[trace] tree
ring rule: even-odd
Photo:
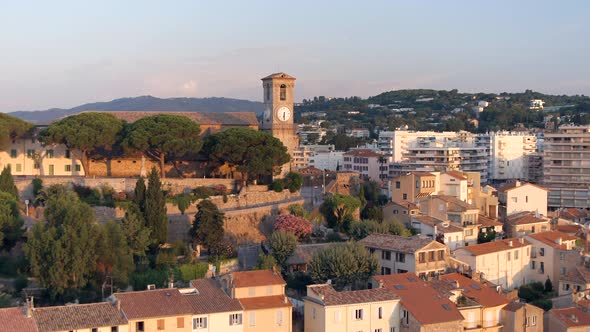
[[[290,214],[285,214],[283,215],[279,215],[275,220],[274,227],[275,231],[280,231],[289,232],[295,235],[299,239],[307,237],[311,234],[312,230],[312,225],[310,221],[304,218],[295,216]]]
[[[209,160],[219,166],[227,165],[232,170],[236,170],[244,175],[245,180],[261,177],[268,177],[278,174],[280,166],[290,161],[290,157],[286,148],[280,140],[265,132],[255,130],[247,128],[231,128],[209,136],[205,140],[203,151],[209,158]]]
[[[19,193],[14,181],[13,177],[11,173],[11,169],[8,167],[4,167],[4,168],[0,174],[0,192],[4,192],[8,193],[14,197],[16,201],[17,200],[19,199]]]
[[[301,174],[294,172],[288,172],[285,176],[284,180],[284,184],[285,188],[289,190],[292,194],[300,190],[302,186],[303,182],[303,178]]]
[[[356,222],[352,223],[351,227],[348,233],[354,240],[360,240],[373,233],[386,234],[396,235],[403,236],[411,236],[411,232],[406,228],[404,227],[402,223],[396,220],[385,221],[381,223],[375,220],[362,220],[364,221]]]
[[[46,144],[64,144],[77,159],[81,161],[86,176],[89,176],[89,154],[97,148],[110,146],[116,143],[119,134],[122,130],[124,125],[124,121],[117,119],[113,114],[94,112],[85,112],[75,115],[69,116],[59,121],[54,123],[40,133],[40,140]]]
[[[14,197],[9,193],[0,191],[0,249],[5,250],[11,249],[18,241],[22,236],[24,232],[22,228],[23,222],[18,207],[18,203]]]
[[[62,294],[66,289],[82,287],[86,285],[96,268],[96,234],[98,233],[93,210],[90,206],[80,201],[76,194],[60,186],[52,186],[47,200],[45,214],[46,223],[36,223],[29,232],[27,242],[24,247],[25,252],[30,263],[31,272],[40,279],[42,286],[50,288],[53,294]]]
[[[299,217],[309,219],[310,217],[310,213],[304,209],[304,207],[300,204],[291,204],[293,205],[289,205],[288,208],[290,214]]]
[[[96,268],[100,281],[105,282],[109,276],[112,278],[120,285],[127,285],[129,277],[133,270],[133,255],[127,239],[120,224],[110,221],[105,224],[97,227],[98,234],[97,235],[97,259]]]
[[[269,240],[269,243],[272,255],[280,266],[285,269],[287,260],[294,252],[297,245],[297,237],[292,233],[281,231],[274,231]]]
[[[376,272],[378,265],[377,259],[363,246],[356,242],[347,242],[347,243],[333,245],[315,253],[309,264],[310,274],[315,283],[324,283],[330,279],[337,290],[341,290],[346,287],[350,287],[354,289],[366,285],[367,280]]]
[[[26,134],[29,133],[33,125],[30,123],[4,113],[0,113],[0,148],[4,148],[9,142]]]
[[[222,245],[225,233],[223,227],[224,223],[224,214],[218,210],[217,206],[209,200],[205,199],[197,205],[198,212],[197,213],[191,229],[190,234],[196,244],[204,245],[212,255],[218,255]]]
[[[277,265],[277,263],[275,259],[272,255],[268,255],[261,253],[260,255],[259,253],[256,269],[261,270],[267,270],[271,269]]]
[[[146,190],[146,186],[145,181],[143,177],[139,177],[136,183],[134,191],[134,202],[141,212],[141,213],[145,213]]]
[[[148,185],[146,193],[144,219],[145,217],[146,226],[150,229],[150,233],[152,238],[152,245],[156,245],[165,243],[167,239],[168,225],[168,220],[166,208],[166,203],[159,175],[155,167],[153,167],[148,177]]]
[[[190,153],[196,153],[202,148],[202,141],[200,138],[200,126],[195,122],[183,116],[168,114],[160,114],[152,116],[145,117],[130,124],[122,144],[125,150],[131,150],[140,151],[145,155],[158,161],[161,176],[165,179],[165,164],[167,159],[174,160],[181,158]],[[180,176],[182,176],[182,172],[174,165]]]
[[[130,208],[128,209],[122,222],[122,228],[125,235],[132,254],[136,257],[144,257],[149,246],[152,242],[150,229],[145,226],[143,214],[139,209],[136,204],[132,204]]]
[[[360,201],[356,198],[352,196],[339,194],[334,194],[326,197],[320,208],[321,213],[325,216],[328,226],[340,230],[344,225],[346,218],[352,218],[352,213],[360,207]]]
[[[544,291],[545,293],[549,293],[553,291],[553,288],[552,283],[549,277],[548,277],[545,282],[544,287]]]

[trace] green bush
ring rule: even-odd
[[[193,191],[193,193],[196,199],[204,199],[215,195],[216,193],[214,189],[204,186],[198,186],[200,187],[196,187]]]
[[[164,270],[159,270],[149,269],[144,272],[136,272],[131,275],[130,279],[130,283],[133,289],[137,291],[146,290],[148,284],[155,284],[157,288],[166,287],[168,280],[168,273]]]
[[[40,178],[34,178],[32,181],[32,190],[34,202],[36,199],[43,187],[43,180]]]
[[[543,310],[548,311],[552,309],[552,301],[549,299],[539,299],[531,302],[531,304],[532,304],[543,309]]]
[[[290,191],[292,193],[294,193],[300,190],[303,184],[303,176],[298,173],[294,172],[290,172],[285,175],[284,182],[284,187]]]
[[[206,263],[194,263],[192,264],[184,264],[179,267],[181,281],[188,282],[195,279],[204,278],[210,266]]]
[[[283,180],[279,179],[278,179],[272,182],[271,189],[276,192],[282,192],[285,187],[284,182]]]
[[[176,265],[176,259],[173,252],[167,251],[161,251],[157,254],[156,261],[156,267],[160,269],[166,269],[170,268],[175,265]]]

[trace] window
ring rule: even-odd
[[[91,332],[98,332],[98,329],[97,328],[93,328],[92,327]]]
[[[382,329],[380,328],[376,329],[375,328],[374,332],[382,332]]]
[[[390,327],[390,332],[396,332],[396,328],[394,327]]]
[[[16,149],[12,149],[10,154],[11,158],[17,158],[17,151]]]
[[[280,87],[280,99],[281,101],[285,101],[286,99],[286,86],[285,84],[281,84]]]
[[[252,297],[256,296],[256,289],[255,287],[251,287],[248,289],[248,293],[250,297]]]
[[[65,158],[71,158],[71,154],[69,149],[68,148],[65,152]]]
[[[438,253],[438,259],[436,260],[440,261],[444,260],[444,250],[439,250]]]
[[[565,260],[565,253],[561,252],[563,253],[560,253],[560,260],[563,260],[561,261]]]
[[[382,319],[383,317],[383,309],[384,308],[380,307],[378,309],[378,319]]]
[[[342,311],[338,310],[334,312],[334,318],[335,322],[340,322],[341,320],[341,312]]]
[[[266,94],[266,100],[269,101],[270,99],[270,94],[271,90],[269,86],[267,86],[265,90]]]
[[[416,182],[416,188],[420,188],[420,182],[418,179]]]
[[[177,328],[184,328],[184,318],[182,317],[177,317]]]
[[[528,327],[535,326],[537,322],[537,317],[536,315],[534,316],[530,316],[526,317],[526,326]]]
[[[164,330],[165,328],[165,320],[163,319],[158,319],[157,322],[157,330]]]
[[[384,250],[383,252],[382,250],[382,259],[385,260],[391,260],[391,252],[389,251]]]
[[[540,248],[540,253],[539,251],[540,256],[544,256],[544,248]]]
[[[198,318],[194,318],[193,321],[193,329],[203,329],[207,328],[207,317],[200,317]]]
[[[396,189],[400,189],[401,185],[400,181],[396,181],[395,183],[395,187]]]
[[[35,153],[35,151],[31,149],[28,149],[27,152],[27,157],[32,159]]]
[[[283,323],[283,311],[281,310],[277,310],[276,313],[276,321],[277,325],[281,326]]]
[[[54,158],[54,150],[50,149],[46,150],[46,158]]]
[[[431,262],[435,261],[435,251],[431,251],[428,253],[429,261]]]
[[[136,325],[136,330],[139,332],[143,332],[145,331],[144,327],[144,323],[142,320],[141,322],[137,322]]]
[[[507,262],[508,261],[512,260],[511,259],[511,252],[507,252],[506,255]]]
[[[542,273],[544,273],[544,262],[540,262],[539,272]]]
[[[398,214],[398,209],[394,209],[393,212],[393,214]]]
[[[242,323],[242,315],[241,313],[239,314],[231,314],[229,317],[229,324],[230,326],[237,325],[241,325]]]
[[[563,284],[563,287],[562,287],[564,291],[569,291],[570,287],[570,284]]]
[[[118,332],[119,331],[117,326],[112,326],[111,328],[111,332]]]
[[[80,164],[76,164],[75,166],[75,170],[76,172],[80,172],[81,170],[81,166]]]
[[[363,309],[356,309],[355,312],[355,319],[358,320],[362,320],[363,318]]]
[[[315,319],[316,317],[316,309],[314,308],[312,308],[312,319]]]
[[[256,317],[255,312],[250,312],[249,315],[249,326],[253,327],[254,326],[256,325]]]
[[[17,165],[16,163],[16,172],[21,172],[22,170],[22,166],[19,162]]]
[[[407,200],[407,195],[405,192],[403,195],[403,200]]]
[[[530,265],[532,270],[535,270],[536,268],[536,262],[534,261],[529,262],[531,263]]]
[[[391,269],[387,267],[381,267],[381,274],[384,275],[390,275],[391,273]]]
[[[561,275],[565,275],[566,273],[566,269],[565,267],[561,267],[560,269],[560,273]]]
[[[71,165],[65,165],[65,172],[71,172]]]
[[[517,260],[519,259],[519,252],[520,251],[516,250],[514,252],[514,259]]]
[[[525,196],[525,202],[528,203],[528,196]]]
[[[419,263],[425,263],[426,259],[426,257],[424,256],[426,256],[424,252],[420,252],[422,253],[419,253]]]
[[[401,262],[404,263],[405,261],[405,254],[403,253],[399,253],[397,254],[396,255],[396,260],[397,262]]]
[[[517,197],[512,197],[511,200],[513,203],[517,203]]]

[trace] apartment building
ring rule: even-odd
[[[543,179],[542,183],[549,190],[548,205],[551,208],[567,207],[586,208],[590,205],[590,126],[561,126],[557,132],[553,133],[545,133],[544,140]]]
[[[413,331],[428,332],[442,331],[453,332],[460,332],[464,331],[464,317],[453,302],[430,285],[421,279],[414,273],[403,273],[399,274],[377,276],[373,276],[371,282],[372,288],[387,289],[392,290],[400,299],[401,308],[400,309],[400,331],[407,332]]]
[[[561,276],[559,279],[558,295],[561,296],[569,294],[576,292],[576,293],[590,289],[590,269],[586,266],[577,266],[567,271],[565,275]]]
[[[442,220],[448,220],[454,225],[463,228],[463,235],[462,240],[464,245],[469,245],[477,243],[477,238],[479,230],[478,226],[479,214],[479,209],[475,206],[462,201],[455,197],[443,195],[434,195],[418,199],[416,203],[420,209],[422,214]]]
[[[309,158],[309,166],[312,167],[323,170],[338,171],[342,169],[343,165],[344,151],[315,151]]]
[[[297,149],[293,151],[292,156],[293,161],[293,165],[296,170],[302,169],[311,166],[311,161],[314,160],[314,156],[318,153],[330,153],[334,152],[334,145],[300,145]],[[321,169],[326,169],[324,168],[318,168]]]
[[[33,308],[32,315],[40,331],[53,332],[69,332],[73,331],[84,332],[130,332],[127,319],[123,313],[114,305],[110,303],[93,303],[91,304],[82,304],[61,306]],[[12,331],[21,331],[19,328]],[[181,331],[189,331],[187,330],[178,330]]]
[[[411,217],[411,225],[420,235],[429,237],[434,240],[441,241],[452,250],[454,250],[465,245],[464,229],[461,227],[455,224],[432,217],[423,215],[415,215]]]
[[[387,158],[382,154],[373,151],[369,149],[358,149],[349,151],[343,154],[343,171],[352,171],[360,173],[362,177],[367,177],[375,181],[387,179],[388,173]]]
[[[400,273],[413,272],[422,277],[433,277],[445,272],[448,266],[449,248],[443,244],[426,237],[416,236],[410,237],[406,237],[387,234],[371,234],[360,241],[368,250],[378,258],[379,264],[380,274],[384,275]]]
[[[520,237],[535,233],[549,231],[551,227],[549,219],[536,213],[526,211],[513,214],[504,219],[505,230],[508,237]]]
[[[408,201],[393,201],[388,203],[382,207],[383,217],[384,220],[390,220],[395,219],[403,223],[404,225],[409,226],[411,220],[411,216],[415,215],[419,213],[419,208],[415,204]]]
[[[469,265],[471,275],[479,274],[481,278],[485,279],[506,289],[513,289],[529,282],[528,278],[532,246],[527,240],[523,239],[510,238],[502,240],[468,246],[455,250],[453,254],[455,258]]]
[[[555,332],[582,332],[590,330],[590,314],[575,307],[569,307],[571,308],[555,309],[549,310],[546,314],[545,323],[546,331]]]
[[[529,183],[523,183],[519,181],[516,181],[503,186],[498,189],[499,215],[502,220],[510,215],[521,212],[530,211],[538,214],[542,216],[547,216],[547,198],[548,190],[540,186]]]
[[[582,259],[578,250],[574,250],[576,246],[575,242],[577,238],[557,231],[549,231],[526,235],[525,239],[532,244],[529,281],[534,281],[545,282],[548,277],[556,287],[561,277],[565,276],[567,272],[582,264]]]
[[[502,313],[504,324],[504,331],[540,332],[544,332],[544,310],[528,303],[518,302],[513,302],[502,308]]]
[[[384,153],[393,157],[392,162],[401,162],[403,159],[403,155],[406,151],[407,147],[414,144],[419,140],[442,140],[446,138],[451,139],[457,136],[457,132],[445,132],[423,131],[396,130],[394,131],[379,131],[378,144],[379,149],[384,152]]]
[[[407,201],[414,202],[417,198],[438,193],[440,190],[440,182],[436,173],[426,172],[410,172],[410,173],[391,179],[391,199],[396,202]]]
[[[390,289],[373,289],[349,291],[335,291],[331,284],[307,285],[307,294],[304,298],[304,332],[320,332],[337,331],[350,332],[365,331],[372,332],[376,331],[383,332],[400,331],[400,298]]]
[[[537,153],[537,138],[535,134],[524,132],[518,132],[501,131],[497,132],[493,132],[477,135],[475,139],[477,146],[485,147],[488,154],[488,179],[494,181],[503,181],[512,179],[529,180],[529,166],[535,166],[529,164],[529,160],[528,156]]]

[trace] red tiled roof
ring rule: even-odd
[[[537,217],[534,212],[530,212],[526,211],[528,212],[522,212],[517,214],[511,215],[507,217],[507,223],[511,225],[523,225],[530,224],[545,223],[549,224],[549,220],[542,217]]]
[[[503,224],[494,219],[480,214],[479,216],[478,214],[478,222],[481,226],[485,227],[489,227],[502,226]]]
[[[431,286],[419,278],[413,273],[404,273],[401,274],[374,276],[372,278],[382,284],[384,288],[390,289],[401,298],[401,303],[412,315],[417,320],[423,325],[436,324],[455,321],[462,321],[464,318],[457,308],[455,304],[436,290]]]
[[[381,154],[369,149],[355,149],[344,153],[344,155],[348,156],[367,157],[381,157],[385,155]]]
[[[531,183],[526,183],[528,182],[518,184],[517,182],[512,182],[498,188],[497,191],[500,192],[505,192],[518,188],[525,186],[531,186],[545,191],[549,191],[549,190],[545,188]]]
[[[474,300],[485,308],[494,307],[507,304],[509,303],[508,298],[500,294],[493,288],[488,285],[464,276],[458,273],[450,273],[445,275],[441,275],[438,279],[449,283],[458,282],[459,287],[463,289],[462,294],[465,296]]]
[[[518,248],[530,245],[530,242],[523,239],[513,238],[507,239],[485,243],[481,244],[471,245],[457,249],[456,251],[463,250],[467,251],[476,256],[481,255],[507,250]],[[509,243],[512,242],[512,245]]]
[[[558,225],[556,226],[556,230],[564,233],[571,234],[569,235],[575,234],[582,230],[582,226],[577,224],[573,225]]]
[[[578,308],[574,307],[559,309],[553,309],[548,312],[550,319],[556,319],[566,326],[569,327],[590,327],[590,314],[585,312]]]
[[[467,176],[462,172],[456,171],[448,171],[444,173],[443,173],[460,180],[467,180]]]
[[[568,249],[566,245],[562,243],[562,244],[557,243],[559,240],[564,241],[574,241],[578,238],[558,231],[547,231],[545,232],[535,233],[527,235],[529,237],[557,249],[567,250]]]
[[[332,286],[328,284],[323,284],[321,285],[316,285],[310,286],[310,289],[318,295],[323,295],[323,303],[326,305],[340,305],[389,301],[399,299],[399,298],[392,290],[383,288],[349,291],[335,291]]]
[[[219,282],[213,279],[197,279],[192,281],[191,282],[191,286],[197,291],[185,293],[182,289],[183,296],[192,306],[193,310],[193,314],[205,314],[222,312],[241,311],[242,307],[237,299],[233,299],[224,292]]]
[[[390,250],[400,252],[409,253],[413,253],[423,248],[429,244],[437,241],[427,238],[422,238],[418,236],[406,237],[387,234],[380,234],[374,233],[359,241],[362,244],[366,247],[378,249]],[[445,246],[442,243],[441,246]]]
[[[390,203],[400,206],[404,207],[408,209],[418,209],[417,205],[409,201],[405,200],[401,201],[393,201]]]
[[[235,272],[232,274],[233,278],[233,286],[237,288],[246,287],[251,287],[271,285],[285,285],[286,283],[279,273],[274,272],[270,270],[255,270],[253,271],[249,271]]]
[[[244,309],[245,310],[254,310],[267,309],[287,307],[293,306],[286,296],[282,295],[277,295],[275,296],[269,296],[259,297],[245,298],[239,299],[240,302]]]
[[[587,268],[583,266],[576,266],[575,268],[567,272],[566,275],[563,276],[559,279],[562,280],[567,281],[574,282],[578,284],[589,284],[590,282],[590,269]]]
[[[82,329],[117,326],[127,324],[127,320],[123,315],[113,304],[105,302],[101,303],[83,304],[64,306],[34,308],[33,316],[38,326],[40,332],[66,331]]]
[[[38,331],[37,327],[33,318],[27,318],[24,311],[27,309],[16,307],[10,308],[4,308],[0,309],[0,332],[13,332],[17,331],[22,332],[36,332]]]
[[[151,317],[162,317],[192,314],[193,310],[192,304],[180,293],[178,289],[160,289],[156,290],[139,291],[120,293],[115,293],[115,297],[121,302],[121,309],[125,314],[128,319],[137,319]]]

